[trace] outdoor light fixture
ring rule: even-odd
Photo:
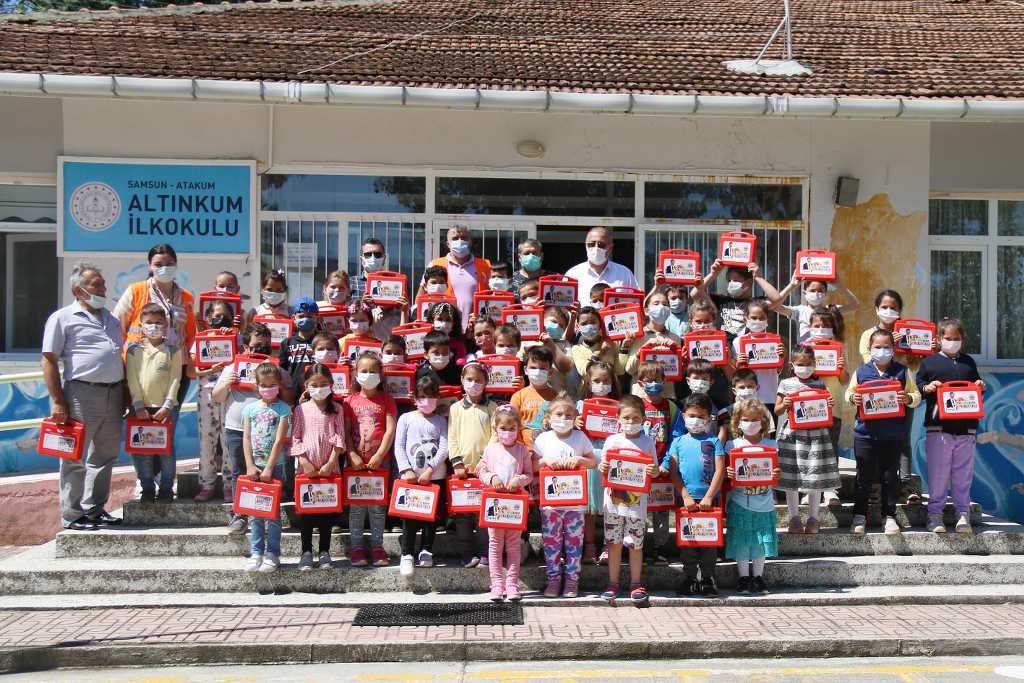
[[[534,140],[525,140],[520,142],[516,146],[516,150],[518,154],[526,158],[534,159],[542,157],[545,153],[545,148],[543,144]]]

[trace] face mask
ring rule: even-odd
[[[685,309],[685,301],[680,298],[673,298],[669,300],[669,307],[672,313],[677,314],[681,312]]]
[[[738,400],[743,400],[752,399],[756,397],[756,389],[750,388],[739,388],[734,391]]]
[[[433,413],[436,409],[438,399],[431,397],[424,397],[422,398],[417,398],[415,402],[418,410],[425,414]]]
[[[151,339],[158,339],[164,337],[163,325],[158,323],[147,323],[143,325],[145,336]]]
[[[962,340],[950,340],[942,339],[940,342],[941,349],[944,354],[952,356],[958,354],[962,346]]]
[[[873,348],[870,350],[870,354],[873,361],[877,363],[888,363],[893,357],[893,350],[890,348],[881,347],[883,348]]]
[[[705,419],[696,417],[685,417],[684,419],[685,425],[689,433],[696,435],[706,433],[707,422]]]
[[[90,307],[98,310],[106,307],[107,300],[105,296],[88,293],[88,297],[82,301]]]
[[[760,421],[749,421],[741,420],[739,423],[740,428],[743,433],[747,435],[754,435],[760,433],[762,430],[762,425]]]
[[[628,423],[620,420],[620,431],[628,436],[633,436],[638,435],[642,428],[642,426],[640,423]]]
[[[322,349],[314,351],[314,357],[317,363],[335,363],[338,359],[338,353],[331,349]]]
[[[743,282],[737,281],[729,281],[727,285],[727,294],[732,297],[737,297],[746,291],[747,287]]]
[[[451,253],[457,257],[463,258],[470,253],[470,246],[468,240],[459,239],[451,241]]]
[[[428,283],[426,286],[426,292],[432,294],[439,294],[444,293],[447,289],[447,285],[442,283]]]
[[[506,290],[508,286],[508,280],[504,278],[498,277],[492,277],[489,281],[489,288],[493,290],[497,290],[502,291]]]
[[[366,321],[350,321],[350,331],[360,333],[368,331],[369,327],[369,323]]]
[[[564,333],[564,328],[556,322],[552,321],[545,321],[545,332],[554,340],[561,340]]]
[[[309,332],[316,328],[316,319],[308,317],[296,318],[296,328],[303,332]]]
[[[450,358],[449,354],[440,355],[430,354],[429,357],[429,363],[432,368],[436,370],[440,370],[444,368],[449,364]]]
[[[368,256],[370,257],[362,257],[363,268],[365,272],[375,272],[384,266],[385,257]]]
[[[564,434],[571,431],[574,425],[572,420],[553,417],[549,419],[549,423],[552,430],[559,434]]]
[[[801,379],[807,379],[811,377],[814,373],[814,366],[799,365],[801,366],[793,366],[794,375]]]
[[[495,353],[499,355],[516,355],[516,350],[514,347],[504,346],[496,346]]]
[[[534,272],[540,268],[542,260],[540,256],[533,254],[527,254],[520,257],[520,262],[523,269],[528,272]]]
[[[648,317],[654,322],[659,324],[663,323],[668,319],[670,312],[667,306],[660,304],[653,304],[648,309]]]
[[[347,297],[345,291],[333,289],[329,289],[327,292],[327,296],[329,301],[335,304],[344,302]]]
[[[328,386],[322,387],[312,387],[308,388],[308,393],[311,398],[318,401],[327,399],[332,393],[332,388]]]
[[[388,363],[404,363],[404,356],[400,354],[382,354],[382,361],[387,364]]]
[[[537,298],[534,294],[534,296],[528,296],[522,299],[522,303],[527,304],[535,304],[537,300]]]
[[[269,400],[273,399],[277,397],[279,392],[279,387],[277,386],[265,387],[261,386],[258,388],[258,392],[261,398]]]
[[[711,385],[710,381],[701,379],[688,379],[687,383],[692,393],[707,393]]]
[[[877,315],[880,320],[886,323],[891,323],[900,318],[900,313],[892,309],[884,308],[879,308],[877,311]]]
[[[715,328],[715,323],[711,322],[690,322],[690,328],[696,331],[707,330],[711,330]]]
[[[593,383],[591,386],[591,390],[593,395],[601,397],[606,396],[611,393],[611,385],[606,383]]]
[[[361,387],[369,389],[375,389],[379,383],[380,379],[379,374],[366,372],[357,372],[356,380]]]
[[[586,250],[589,262],[594,265],[603,265],[607,260],[607,250],[599,247],[588,247]]]
[[[766,330],[768,325],[766,320],[747,320],[746,326],[748,330],[753,333],[762,333]]]
[[[235,293],[235,288],[228,286],[216,286],[216,291],[226,293]]]
[[[211,327],[216,329],[223,328],[227,328],[232,326],[232,320],[225,316],[216,316],[211,319],[210,322]]]
[[[603,307],[603,303],[601,302],[591,302],[590,306],[596,310],[594,311],[599,311]]]
[[[833,338],[833,330],[830,328],[810,328],[810,337],[813,339],[829,339]]]
[[[250,347],[249,350],[250,354],[265,355],[270,356],[272,352],[272,346],[269,344],[257,344]]]
[[[526,372],[527,376],[531,383],[538,386],[542,386],[546,384],[549,376],[549,372],[547,369],[539,368],[529,368]]]
[[[518,440],[518,433],[516,430],[498,429],[497,432],[498,439],[500,443],[506,446],[511,446]]]
[[[451,332],[452,326],[452,322],[448,321],[435,320],[433,323],[434,330],[442,332],[447,334]]]
[[[473,381],[463,381],[463,387],[468,396],[475,397],[480,396],[483,392],[485,384]]]
[[[262,300],[267,304],[271,306],[275,306],[281,303],[285,300],[285,293],[272,291],[262,291]]]
[[[585,336],[590,335],[594,335],[599,333],[598,325],[592,323],[579,326],[580,331],[581,335]]]
[[[817,306],[823,303],[826,297],[826,293],[822,292],[816,292],[804,291],[804,298],[807,303],[812,306]]]
[[[159,283],[167,283],[172,282],[175,278],[177,270],[176,266],[167,265],[169,266],[161,266],[153,269],[154,277]]]
[[[655,398],[661,396],[664,390],[663,385],[659,382],[645,382],[643,385],[644,392],[650,397]]]

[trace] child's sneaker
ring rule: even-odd
[[[677,589],[677,595],[687,597],[693,597],[699,593],[699,585],[695,579],[685,578]]]
[[[752,580],[749,576],[738,577],[736,587],[736,591],[738,594],[745,595],[750,594],[751,590]]]
[[[464,562],[464,568],[474,568],[480,565],[481,560],[478,556],[474,556]]]
[[[700,583],[700,592],[703,597],[717,597],[719,594],[714,578],[710,578],[703,579]]]
[[[269,553],[263,556],[263,561],[259,567],[259,573],[271,573],[277,570],[280,563],[277,556]]]
[[[331,556],[328,551],[320,552],[318,560],[319,564],[319,568],[324,569],[329,569],[333,568],[333,561]]]
[[[227,527],[227,533],[230,535],[239,535],[245,533],[247,526],[247,522],[245,517],[240,515],[234,515],[229,523]]]
[[[207,502],[211,500],[215,497],[215,492],[213,486],[204,486],[194,498],[194,502]]]
[[[374,567],[386,567],[390,565],[390,558],[384,548],[380,547],[376,547],[371,550],[371,558]]]
[[[866,517],[863,515],[854,515],[851,526],[851,534],[862,536],[866,534]]]
[[[631,587],[630,598],[635,606],[640,607],[647,607],[649,604],[649,594],[642,584],[636,584]]]
[[[752,578],[751,582],[750,591],[752,595],[759,595],[767,592],[767,586],[762,576],[757,576]]]
[[[955,531],[960,534],[973,534],[973,529],[968,514],[961,514],[955,526]]]
[[[491,585],[489,597],[492,602],[500,603],[504,601],[504,595],[502,583],[500,579],[490,581]]]
[[[810,535],[818,534],[820,530],[820,523],[817,518],[809,517],[805,525],[804,529],[804,533]]]
[[[937,534],[944,534],[948,532],[944,523],[942,515],[929,515],[927,526],[930,531]]]
[[[367,556],[365,549],[366,548],[359,547],[350,549],[349,557],[351,565],[355,567],[364,567],[368,565]]]
[[[543,594],[546,597],[552,598],[559,597],[561,588],[561,579],[556,577],[557,578],[549,578]]]
[[[489,565],[489,558],[485,555],[484,555],[479,558],[478,566],[483,567],[488,567]]]
[[[313,568],[313,557],[311,551],[307,551],[302,553],[298,567],[300,571],[311,571]]]
[[[405,577],[411,577],[414,573],[414,559],[412,555],[402,555],[400,559],[400,574]]]
[[[246,565],[245,570],[249,572],[255,572],[259,570],[262,564],[263,560],[263,555],[252,555]]]
[[[578,598],[578,580],[569,579],[567,578],[564,582],[564,587],[561,595],[565,598]]]
[[[800,516],[792,516],[789,521],[788,528],[788,533],[793,534],[804,534],[804,526],[799,517]]]
[[[902,530],[895,518],[891,516],[887,516],[885,521],[884,530],[885,534],[890,535],[895,535],[900,534]]]
[[[511,602],[520,602],[522,599],[522,594],[517,581],[508,580],[506,586],[507,599]]]
[[[418,566],[423,567],[433,567],[434,565],[433,553],[425,549],[420,551],[418,558]]]
[[[601,593],[600,597],[610,603],[614,603],[619,595],[619,585],[610,583],[606,588],[604,592]]]

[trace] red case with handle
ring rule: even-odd
[[[799,250],[796,255],[795,277],[800,280],[811,280],[831,282],[836,280],[837,276],[836,261],[836,254],[830,251],[815,249]]]
[[[613,341],[619,341],[630,335],[637,337],[643,335],[643,313],[640,305],[627,302],[621,302],[603,306],[599,312],[603,333],[606,338]],[[605,295],[611,290],[605,290]]]
[[[343,501],[342,479],[340,475],[335,475],[324,477],[315,477],[304,475],[295,475],[294,493],[295,511],[300,514],[313,514],[336,513],[341,512]]]
[[[173,448],[174,423],[169,420],[165,422],[158,422],[153,420],[130,417],[126,421],[124,449],[126,453],[137,455],[169,455]]]
[[[904,389],[903,384],[899,381],[876,379],[858,385],[856,390],[862,397],[862,402],[858,409],[858,415],[861,420],[866,421],[896,418],[901,418],[905,416],[905,404],[898,400],[897,394]]]
[[[415,382],[415,367],[409,365],[396,363],[391,363],[383,365],[383,378],[387,391],[397,403],[411,404],[414,400],[409,396],[414,392]]]
[[[628,287],[607,287],[602,294],[602,302],[604,307],[622,303],[630,303],[639,305],[642,309],[645,293],[639,289]]]
[[[940,420],[982,419],[984,415],[983,394],[981,388],[972,382],[961,380],[942,383],[937,390],[937,406]]]
[[[604,439],[619,431],[618,412],[618,400],[599,397],[592,397],[583,401],[581,410],[582,430],[591,438]]]
[[[658,363],[663,368],[665,381],[673,382],[682,380],[684,371],[680,349],[674,344],[669,345],[643,345],[639,351],[638,358],[641,363],[646,361]]]
[[[261,364],[265,362],[269,362],[279,366],[279,359],[274,356],[270,356],[262,354],[236,354],[233,363],[233,370],[239,379],[236,385],[239,389],[248,390],[255,390],[256,386],[255,379],[253,374],[256,368]]]
[[[448,477],[448,513],[453,514],[479,514],[484,485],[477,477],[460,478]]]
[[[343,306],[325,305],[319,307],[318,313],[318,317],[321,329],[326,333],[332,335],[337,339],[343,337],[348,331],[348,309]]]
[[[612,448],[605,451],[603,461],[609,463],[609,469],[603,476],[603,483],[606,488],[643,493],[647,493],[650,487],[651,478],[646,469],[648,465],[653,464],[654,460],[651,455],[635,449],[621,448]]]
[[[233,334],[222,334],[216,331],[211,330],[197,334],[195,338],[196,348],[195,366],[200,369],[207,369],[221,363],[231,363],[237,352],[237,336]]]
[[[365,284],[366,290],[375,305],[383,307],[395,307],[399,305],[398,299],[407,297],[408,288],[406,275],[402,273],[393,271],[376,271],[367,275]]]
[[[714,508],[709,511],[690,512],[683,508],[679,508],[676,515],[677,535],[677,545],[681,547],[719,547],[724,545],[723,513],[721,508]]]
[[[588,500],[588,477],[587,470],[583,468],[571,470],[554,470],[543,468],[539,472],[540,484],[540,505],[555,507],[587,505]]]
[[[508,529],[522,531],[526,529],[530,502],[529,493],[518,493],[498,492],[490,488],[486,488],[482,490],[480,510],[478,522],[481,528]]]
[[[393,334],[404,338],[406,347],[405,359],[409,360],[418,360],[425,357],[425,353],[423,345],[423,339],[426,334],[432,331],[432,325],[420,322],[412,322],[397,326],[391,330]]]
[[[698,252],[686,249],[666,249],[659,253],[658,269],[664,275],[664,281],[668,284],[696,285],[701,282],[700,276],[700,256]]]
[[[578,300],[578,280],[558,273],[539,277],[538,302],[546,306],[570,307],[575,306]]]
[[[253,479],[247,476],[240,476],[236,478],[235,489],[235,497],[233,503],[233,510],[235,514],[243,515],[267,519],[278,519],[280,514],[280,505],[282,489],[282,482],[274,480],[268,483]]]
[[[684,343],[687,350],[688,358],[701,358],[716,366],[724,366],[729,364],[729,357],[727,335],[723,330],[697,330],[689,332],[684,335]]]
[[[732,481],[733,486],[755,487],[764,486],[773,486],[777,483],[773,474],[778,462],[778,451],[774,447],[758,445],[749,445],[731,449],[728,453],[730,465],[733,469],[736,476]]]
[[[475,359],[488,369],[488,377],[485,392],[492,393],[513,394],[520,388],[516,380],[521,378],[521,363],[517,356],[492,354],[478,357]]]
[[[273,348],[279,348],[281,344],[285,339],[294,334],[295,326],[295,322],[291,317],[285,316],[267,314],[254,316],[252,322],[265,324],[271,332],[271,344]]]
[[[908,318],[896,320],[893,325],[893,333],[904,332],[905,336],[904,340],[897,346],[897,350],[919,356],[929,356],[935,353],[932,345],[937,333],[937,325],[927,320]]]
[[[747,355],[747,367],[754,370],[769,369],[778,369],[783,367],[785,359],[784,353],[779,353],[779,348],[783,341],[779,334],[767,333],[749,333],[739,338],[739,346],[740,352]]]
[[[803,389],[788,395],[793,402],[788,411],[790,427],[794,429],[807,429],[831,427],[833,423],[833,412],[827,401],[831,395],[827,390],[811,389]]]
[[[815,374],[820,377],[833,376],[838,377],[843,373],[839,366],[839,359],[843,357],[843,343],[824,339],[807,340],[804,344],[813,350],[815,358]]]
[[[509,324],[514,326],[519,330],[522,341],[531,341],[538,340],[544,330],[543,317],[544,307],[524,304],[512,304],[504,307],[501,312],[501,324]]]
[[[342,473],[342,481],[343,503],[349,505],[386,505],[388,501],[390,474],[389,469],[362,470],[346,469]]]
[[[478,320],[486,318],[490,319],[494,324],[499,324],[501,319],[501,312],[504,307],[515,303],[515,297],[511,292],[486,289],[474,293],[473,298],[473,309]]]
[[[733,266],[745,268],[756,259],[757,249],[757,236],[751,233],[736,231],[722,233],[719,242],[719,259],[722,265],[728,267]]]
[[[388,514],[395,517],[431,522],[435,522],[440,493],[440,486],[436,484],[422,485],[398,479],[393,484]]]
[[[49,418],[45,418],[40,425],[37,452],[43,455],[51,456],[73,461],[80,461],[83,453],[85,432],[85,425],[80,422],[68,419],[64,424],[58,424]]]

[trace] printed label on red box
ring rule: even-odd
[[[642,302],[646,294],[641,290],[629,287],[608,287],[603,293],[602,298],[604,306],[610,306],[621,303],[636,304],[642,307]]]
[[[563,307],[573,306],[577,301],[578,282],[574,279],[561,275],[547,275],[539,278],[539,285],[538,296],[540,301],[547,305]]]
[[[54,451],[70,455],[75,452],[77,443],[73,436],[66,436],[55,433],[44,433],[41,440],[43,448]]]
[[[791,395],[792,404],[789,410],[790,426],[794,429],[807,429],[831,426],[833,421],[832,412],[828,402],[829,395],[827,391],[809,390]]]
[[[669,477],[660,477],[651,481],[651,484],[648,497],[648,511],[654,511],[669,510],[675,508],[675,489]]]
[[[815,359],[815,373],[820,376],[837,376],[841,375],[842,371],[839,366],[839,360],[842,356],[843,348],[841,343],[825,340],[810,340],[804,343],[813,350]]]
[[[781,338],[777,335],[769,333],[762,334],[751,334],[741,337],[739,342],[740,352],[747,354],[747,366],[752,369],[774,369],[781,368],[784,363],[784,358],[780,352]]]
[[[344,496],[344,502],[350,505],[383,505],[388,502],[387,495],[390,475],[388,470],[344,470],[342,477]]]
[[[332,392],[335,399],[342,400],[348,392],[351,375],[351,369],[349,365],[345,364],[329,364],[326,366],[330,369],[333,381],[332,388]]]
[[[647,492],[650,482],[647,467],[653,462],[651,456],[640,451],[623,449],[610,449],[605,452],[605,460],[608,464],[608,470],[604,476],[604,484],[606,488],[642,492]]]
[[[501,528],[522,530],[526,528],[529,505],[529,500],[527,494],[519,494],[499,493],[490,489],[486,489],[482,492],[479,525],[484,528]]]
[[[510,305],[503,308],[501,315],[502,324],[508,324],[516,327],[519,331],[522,340],[538,340],[543,330],[543,308],[533,306],[515,305]]]
[[[269,315],[258,315],[253,318],[253,322],[264,323],[270,331],[272,347],[279,347],[283,341],[294,333],[294,321],[290,318],[285,316]]]
[[[934,353],[933,343],[937,333],[937,326],[929,321],[917,319],[900,319],[895,322],[893,328],[893,334],[902,332],[904,336],[899,345],[899,349],[908,351],[915,355],[928,356]]]
[[[302,514],[313,514],[333,512],[340,512],[342,504],[341,476],[314,478],[299,476],[295,480],[295,492],[294,497],[297,513]]]
[[[266,361],[278,366],[279,362],[276,357],[259,354],[237,354],[234,359],[233,369],[237,377],[237,386],[241,389],[255,389],[255,378],[254,373],[256,368]]]
[[[230,363],[234,358],[236,350],[236,339],[234,335],[196,335],[196,342],[197,354],[196,363],[197,367],[206,368],[223,363]]]
[[[640,306],[629,303],[616,303],[604,307],[600,310],[599,315],[607,338],[611,340],[620,340],[628,336],[638,336],[642,335],[643,318]]]
[[[861,394],[861,404],[858,412],[861,420],[868,420],[894,418],[899,418],[905,416],[905,404],[900,400],[898,395],[903,389],[902,384],[898,381],[874,380],[857,386],[857,392]]]
[[[797,278],[804,279],[830,281],[836,278],[835,266],[836,262],[836,255],[832,252],[821,250],[805,250],[797,253]]]
[[[125,451],[134,454],[151,454],[160,455],[169,453],[171,449],[172,435],[172,422],[159,422],[129,418],[126,423]]]
[[[434,521],[439,498],[439,485],[419,485],[400,480],[393,485],[391,501],[388,512],[391,516],[429,521]]]
[[[413,391],[414,387],[414,381],[415,369],[409,366],[402,364],[386,364],[384,367],[384,378],[386,389],[391,396],[398,402],[411,403],[410,395]]]
[[[342,356],[347,359],[351,363],[355,363],[356,359],[364,353],[370,353],[379,357],[381,356],[383,344],[379,341],[371,339],[350,339],[342,344]]]
[[[673,382],[681,380],[683,375],[683,371],[681,355],[677,348],[661,346],[651,347],[640,348],[639,357],[640,362],[653,362],[658,364],[663,368],[665,381]]]
[[[984,415],[983,405],[980,387],[964,381],[954,381],[939,386],[937,398],[940,419],[981,419]]]
[[[540,473],[541,484],[540,493],[540,504],[544,506],[563,506],[584,505],[588,502],[587,479],[587,474],[585,469],[571,470],[554,470],[542,469]]]
[[[677,249],[663,250],[659,255],[659,267],[667,284],[697,284],[699,280],[700,256],[696,251]]]
[[[449,478],[448,505],[449,512],[454,514],[471,513],[479,513],[483,488],[483,483],[475,478],[471,477],[464,479]]]
[[[703,512],[689,512],[682,508],[677,511],[677,544],[682,547],[691,546],[722,546],[723,538],[722,518],[721,511]]]
[[[765,446],[736,447],[729,451],[730,465],[734,469],[733,485],[749,487],[771,486],[775,484],[774,471],[777,466],[777,449]]]
[[[232,293],[217,291],[208,291],[200,294],[199,299],[199,309],[198,318],[204,321],[208,320],[210,307],[217,301],[222,301],[230,307],[231,311],[231,317],[234,318],[240,314],[241,310],[241,295]]]
[[[514,296],[509,292],[501,292],[493,290],[485,290],[474,295],[474,310],[478,318],[487,318],[496,324],[500,324],[502,309],[508,305],[514,304]]]
[[[753,234],[741,232],[729,232],[721,234],[720,245],[719,258],[723,265],[743,267],[754,261],[757,237]]]
[[[281,483],[277,481],[263,482],[245,477],[239,477],[236,481],[233,509],[236,514],[247,515],[267,519],[274,519],[279,518],[281,493]]]
[[[339,338],[348,332],[348,315],[347,311],[343,306],[320,306],[318,317],[321,328],[324,332],[333,336]]]
[[[590,438],[606,438],[619,431],[618,410],[618,401],[611,399],[595,397],[583,401],[581,413],[583,425],[583,430]]]
[[[724,365],[728,363],[727,342],[726,334],[721,331],[700,331],[687,333],[684,338],[690,359],[699,358],[706,360],[714,365]]]
[[[417,319],[421,321],[426,320],[430,307],[438,303],[448,303],[453,306],[457,307],[457,301],[455,297],[448,295],[428,294],[424,294],[417,297],[416,303],[417,311]]]
[[[76,461],[81,459],[84,444],[85,426],[82,422],[70,420],[62,424],[58,424],[45,417],[40,426],[37,450],[40,454],[58,457]]]
[[[382,271],[370,274],[367,278],[367,286],[371,297],[376,305],[383,305],[396,304],[397,300],[405,296],[406,284],[406,278],[404,274],[387,271]]]
[[[477,358],[479,362],[487,367],[488,373],[486,391],[494,393],[513,393],[518,390],[521,367],[520,362],[517,357],[509,355],[488,355]]]

